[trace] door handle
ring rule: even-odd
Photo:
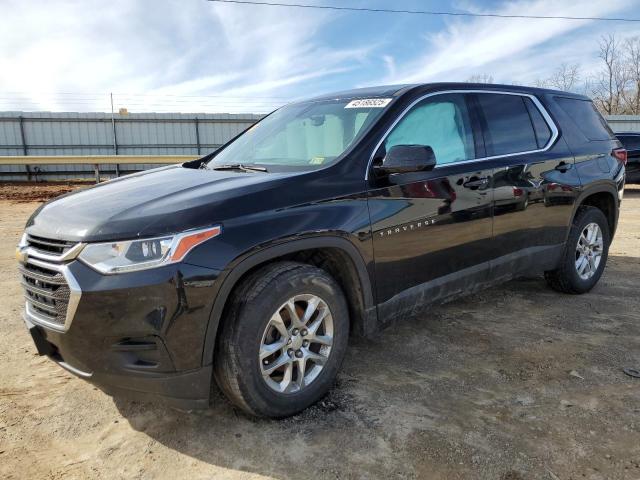
[[[555,170],[559,171],[564,173],[565,172],[569,170],[572,166],[573,165],[568,163],[562,162],[555,167]]]
[[[477,189],[484,186],[486,186],[489,182],[489,178],[487,177],[478,178],[476,177],[471,177],[473,178],[467,181],[468,182],[463,183],[464,188]]]

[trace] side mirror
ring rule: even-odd
[[[436,164],[435,154],[430,146],[418,145],[395,145],[388,151],[381,164],[374,166],[375,171],[382,174],[408,173],[426,171],[433,169]]]

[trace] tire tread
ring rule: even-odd
[[[579,207],[572,223],[571,229],[564,246],[560,264],[558,268],[554,270],[544,272],[545,279],[551,288],[562,293],[573,294],[580,294],[585,292],[572,282],[571,277],[572,272],[568,270],[574,266],[565,259],[569,253],[568,248],[573,248],[570,244],[570,240],[579,229],[583,218],[593,212],[597,212],[601,215],[604,216],[601,210],[595,207],[583,205]]]
[[[268,264],[249,274],[235,289],[230,299],[230,303],[223,322],[217,344],[214,365],[214,377],[219,387],[229,400],[245,412],[255,416],[264,416],[254,404],[241,386],[240,377],[243,373],[238,361],[242,354],[238,348],[238,331],[240,327],[242,314],[245,306],[263,295],[270,295],[268,289],[272,286],[287,282],[292,288],[296,287],[292,281],[300,275],[305,275],[313,278],[321,275],[333,280],[326,272],[312,265],[291,261],[282,261]]]

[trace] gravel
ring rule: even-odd
[[[154,404],[115,400],[37,355],[20,318],[22,303],[13,251],[27,217],[39,204],[0,200],[0,267],[5,274],[1,277],[0,343],[0,477],[5,478],[285,478],[342,479],[403,478],[456,479],[640,479],[640,380],[624,374],[623,367],[640,368],[640,250],[640,188],[626,191],[620,227],[611,250],[608,267],[599,285],[586,296],[567,296],[549,290],[541,277],[519,280],[426,311],[424,318],[402,320],[372,340],[353,339],[336,386],[319,404],[296,416],[279,422],[245,417],[214,390],[211,409],[187,413]]]

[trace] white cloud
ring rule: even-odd
[[[203,0],[0,0],[0,109],[109,111],[108,91],[115,94],[116,109],[122,105],[132,111],[245,111],[264,112],[290,99],[319,93],[319,89],[345,89],[360,83],[371,84],[463,80],[474,74],[488,74],[497,81],[526,83],[546,76],[561,62],[582,63],[585,71],[594,65],[599,34],[613,31],[622,36],[637,32],[636,24],[581,21],[478,18],[447,20],[443,29],[419,38],[420,31],[402,29],[403,16],[388,16],[387,28],[374,33],[365,28],[360,14],[338,14],[324,11],[211,3]],[[521,0],[503,3],[498,12],[508,14],[607,16],[629,8],[633,0],[622,0],[563,2],[556,0]],[[458,0],[463,10],[482,12],[475,0]],[[383,46],[396,53],[409,39],[412,51],[394,57],[385,53]],[[415,50],[415,38],[422,39],[423,48]],[[380,78],[379,65],[385,66],[386,78]],[[399,41],[394,29],[403,30]]]
[[[388,76],[392,78],[396,76],[396,63],[394,57],[390,55],[384,55],[383,54],[382,59],[383,60],[388,73]]]
[[[598,32],[606,33],[619,24],[605,22],[597,23],[589,20],[571,21],[556,19],[533,20],[529,19],[505,19],[484,17],[471,20],[456,20],[449,22],[447,28],[425,37],[425,52],[416,59],[396,69],[396,73],[388,77],[387,81],[393,83],[408,83],[434,81],[464,80],[473,74],[491,74],[496,81],[509,82],[531,80],[539,76],[544,76],[568,57],[574,58],[577,63],[592,59],[593,53],[597,48]],[[507,15],[537,15],[607,16],[632,5],[630,0],[559,2],[555,0],[527,0],[507,3],[500,9],[491,12]],[[550,41],[561,38],[571,32],[573,37],[569,43],[565,40],[547,45]],[[466,10],[482,11],[477,9],[465,3]],[[533,71],[540,75],[531,75]],[[590,29],[585,32],[586,25]]]
[[[312,80],[353,69],[367,56],[372,46],[340,49],[321,46],[317,33],[333,18],[324,12],[217,4],[201,1],[197,2],[140,0],[38,1],[4,0],[0,22],[0,91],[6,92],[0,100],[0,108],[27,107],[38,109],[104,110],[109,108],[107,92],[115,92],[116,106],[126,106],[132,111],[171,110],[194,111],[264,111],[294,95],[315,93]],[[52,92],[70,92],[77,95],[53,95]],[[262,97],[246,101],[237,97],[252,97]],[[205,98],[188,98],[197,95],[209,96]],[[144,96],[130,95],[142,92]]]

